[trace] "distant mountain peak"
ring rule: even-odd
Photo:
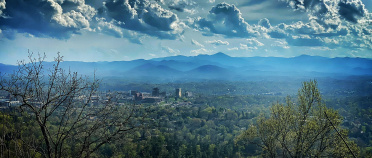
[[[230,57],[230,56],[221,52],[219,52],[215,54],[212,55],[215,56],[221,56]]]
[[[207,57],[209,56],[214,57],[219,57],[220,58],[231,57],[221,52],[219,52],[211,55],[205,54],[200,54],[196,56],[199,57]]]

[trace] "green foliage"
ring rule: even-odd
[[[32,126],[37,127],[36,122],[32,119],[28,117],[23,117],[16,113],[9,111],[4,112],[0,112],[0,157],[42,157],[42,155],[39,151],[35,151],[32,146],[39,146],[42,144],[38,139],[42,137],[40,131],[36,128],[31,129],[27,126]]]
[[[272,106],[270,116],[266,118],[263,114],[257,120],[256,125],[251,127],[239,136],[237,137],[236,142],[242,141],[246,143],[254,143],[262,149],[262,155],[265,157],[351,157],[353,152],[356,156],[360,151],[355,143],[347,139],[347,131],[340,128],[341,118],[337,111],[327,108],[323,103],[315,80],[309,82],[304,82],[302,87],[298,93],[298,104],[294,103],[291,98],[287,98],[286,104],[280,104],[278,103]],[[348,146],[341,139],[345,139]],[[340,135],[336,132],[340,130]]]
[[[304,93],[300,90],[302,97],[294,98],[284,98],[279,96],[255,94],[247,95],[239,93],[226,95],[220,91],[222,95],[213,95],[218,86],[212,82],[213,87],[205,83],[195,83],[195,89],[204,84],[203,93],[197,94],[192,98],[183,98],[176,101],[173,97],[166,98],[162,103],[156,105],[146,104],[149,112],[144,119],[144,128],[131,132],[119,139],[122,141],[112,141],[102,146],[97,152],[93,153],[90,157],[128,157],[132,158],[141,157],[201,157],[205,158],[234,157],[260,157],[274,155],[278,157],[290,153],[281,148],[286,145],[291,153],[298,151],[299,155],[304,154],[311,142],[306,140],[314,138],[316,134],[328,139],[323,139],[323,146],[328,146],[321,155],[328,157],[350,157],[348,150],[325,116],[324,111],[351,148],[356,151],[358,147],[351,140],[355,141],[361,149],[359,157],[371,157],[372,135],[371,116],[371,108],[372,96],[353,96],[343,97],[326,95],[321,98],[318,90],[306,84],[308,90],[313,93]],[[42,140],[42,135],[32,118],[20,115],[16,116],[9,112],[4,112],[6,118],[3,129],[15,133],[21,130],[22,137],[10,141],[17,142],[36,140]],[[72,155],[79,145],[78,141],[67,143],[64,150],[67,155]],[[51,115],[49,128],[55,130],[61,118]],[[312,153],[308,157],[317,154],[315,146],[321,146],[318,140],[308,151]],[[40,151],[30,152],[30,156],[13,156],[16,157],[41,157]],[[15,153],[14,144],[6,142],[11,155]],[[182,85],[180,82],[177,86],[186,89],[194,87],[191,83]],[[313,97],[313,102],[308,113],[307,110],[311,101],[308,96]],[[142,84],[152,90],[153,85]],[[297,138],[301,140],[297,149],[296,146]],[[173,85],[168,85],[170,91],[174,91]],[[349,128],[350,132],[345,131],[341,126]],[[36,145],[42,146],[43,142],[37,141]],[[326,107],[333,107],[339,111],[332,110]],[[253,88],[249,88],[254,93],[258,92]],[[222,86],[231,86],[231,82]],[[117,111],[126,111],[123,107]],[[234,83],[238,88],[240,83]],[[306,115],[305,121],[300,121]],[[190,101],[189,105],[182,104]],[[284,143],[278,141],[285,139]],[[299,136],[300,130],[303,136]],[[318,131],[324,129],[323,133]],[[347,139],[348,136],[353,138]]]

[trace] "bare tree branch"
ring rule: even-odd
[[[99,149],[102,145],[119,140],[129,132],[140,127],[141,122],[137,118],[136,109],[139,108],[135,105],[120,105],[114,100],[115,96],[105,96],[103,101],[99,102],[100,105],[92,106],[93,97],[98,97],[99,92],[98,89],[100,81],[94,77],[90,79],[87,77],[78,76],[77,72],[66,71],[61,68],[63,57],[58,52],[53,65],[47,72],[44,63],[46,56],[39,54],[37,59],[33,57],[33,53],[29,53],[28,59],[28,63],[22,60],[18,64],[18,68],[13,74],[5,75],[0,75],[0,90],[4,90],[21,101],[20,109],[26,111],[36,122],[43,137],[42,144],[37,148],[37,152],[48,158],[57,157],[88,157]],[[76,149],[69,156],[62,152],[67,146],[71,146]]]

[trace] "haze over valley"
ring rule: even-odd
[[[48,158],[79,157],[184,158],[301,157],[372,157],[372,12],[372,0],[141,0],[0,0],[0,157],[44,157]]]

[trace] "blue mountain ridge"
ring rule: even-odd
[[[290,77],[311,77],[309,78],[322,77],[353,76],[372,76],[372,60],[364,58],[352,58],[346,57],[330,58],[324,57],[303,55],[291,58],[273,57],[232,57],[220,52],[212,55],[184,56],[173,56],[161,58],[156,58],[148,60],[138,59],[140,60],[105,62],[89,62],[65,61],[61,63],[61,68],[77,72],[83,75],[91,75],[95,73],[97,77],[115,77],[140,80],[144,78],[148,79],[153,78],[161,79],[165,80],[169,79],[174,80],[211,79],[222,80],[248,80],[253,77],[285,76]],[[16,66],[0,64],[0,72],[5,73],[12,73]],[[44,62],[46,69],[52,68],[53,62]]]

